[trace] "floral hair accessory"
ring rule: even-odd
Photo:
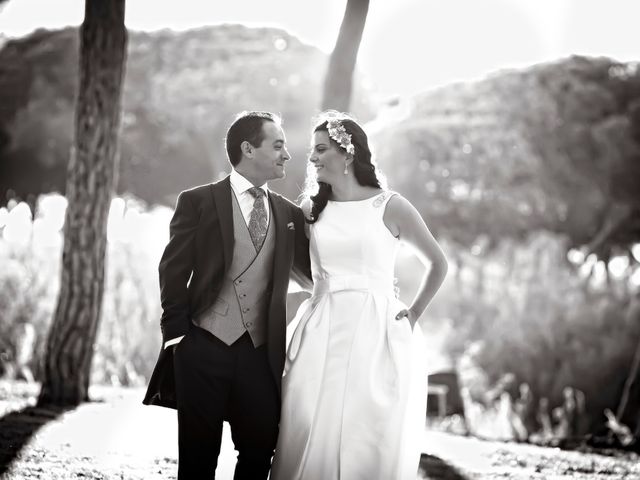
[[[356,152],[351,140],[352,135],[347,132],[344,126],[339,119],[334,119],[327,120],[327,128],[329,136],[342,148],[348,153],[352,155]]]

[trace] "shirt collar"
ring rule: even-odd
[[[254,186],[251,182],[239,173],[233,168],[230,175],[230,183],[236,194],[243,193]],[[259,186],[264,192],[267,196],[268,190],[266,181],[263,185]]]

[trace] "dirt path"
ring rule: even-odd
[[[426,432],[424,451],[422,467],[426,466],[427,478],[455,480],[461,478],[485,479],[536,480],[549,480],[572,479],[640,480],[640,458],[636,455],[628,454],[613,456],[573,451],[564,451],[557,448],[544,448],[526,444],[481,441],[476,439],[435,432]]]
[[[9,480],[40,479],[174,479],[177,467],[177,434],[175,412],[167,409],[141,406],[142,390],[104,389],[93,392],[94,399],[102,397],[105,401],[86,404],[66,413],[29,408],[20,415],[6,413],[33,403],[33,397],[28,395],[13,399],[0,396],[0,414],[5,415],[0,423],[0,458],[5,463],[22,434],[24,447],[1,478]],[[452,480],[465,479],[575,479],[640,480],[640,462],[637,456],[618,458],[530,446],[481,441],[437,432],[425,432],[420,478]],[[235,454],[226,428],[217,477],[223,480],[232,478]]]

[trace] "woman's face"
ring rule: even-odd
[[[344,151],[334,143],[330,141],[330,138],[327,131],[316,131],[313,136],[309,160],[315,168],[318,182],[324,182],[331,185],[337,180],[344,176],[345,164],[347,156],[346,152]]]

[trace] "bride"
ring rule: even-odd
[[[445,256],[415,208],[399,194],[382,188],[373,164],[366,134],[353,117],[330,110],[322,114],[313,134],[312,150],[309,160],[316,177],[308,178],[308,184],[318,184],[317,192],[302,204],[307,218],[314,286],[313,295],[300,306],[296,318],[298,324],[288,348],[282,390],[283,399],[279,435],[271,476],[274,480],[369,480],[416,479],[419,461],[421,434],[424,430],[427,390],[422,333],[417,321],[443,282],[447,269]],[[431,266],[410,306],[405,306],[396,298],[394,288],[394,267],[397,248],[400,241],[413,246],[420,259]]]

